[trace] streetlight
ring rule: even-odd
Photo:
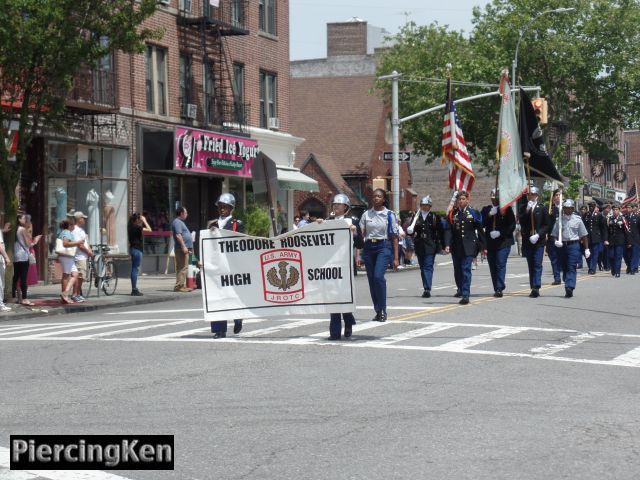
[[[570,6],[569,8],[560,8],[548,10],[539,13],[532,18],[525,26],[520,32],[516,47],[515,54],[512,64],[512,83],[515,89],[516,83],[516,71],[519,48],[522,39],[524,35],[530,26],[540,17],[547,14],[560,13],[564,13],[577,10]]]

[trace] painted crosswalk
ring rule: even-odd
[[[486,355],[625,367],[640,367],[640,335],[605,332],[583,332],[567,329],[472,323],[437,322],[413,318],[401,315],[385,323],[366,321],[354,325],[352,338],[339,341],[328,340],[328,320],[324,318],[290,318],[286,320],[260,319],[245,320],[242,334],[216,340],[212,340],[209,325],[200,318],[139,318],[123,320],[96,320],[85,322],[58,322],[16,325],[6,324],[0,326],[0,342],[37,341],[156,342],[179,342],[233,344],[290,345],[329,347],[394,349],[416,351]]]

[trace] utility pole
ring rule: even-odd
[[[399,213],[400,192],[399,181],[399,129],[400,125],[398,103],[398,80],[401,75],[395,70],[389,75],[379,77],[380,80],[391,80],[392,84],[392,107],[391,116],[392,138],[392,192],[393,196],[392,200],[392,209],[396,214]]]

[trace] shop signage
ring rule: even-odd
[[[174,170],[208,173],[218,173],[226,176],[251,177],[251,168],[259,152],[258,141],[249,138],[226,135],[214,132],[182,127],[176,127],[175,132],[175,155]]]

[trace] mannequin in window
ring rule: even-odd
[[[113,246],[117,244],[116,233],[116,223],[114,201],[114,195],[111,190],[107,190],[104,195],[104,199],[103,216],[107,239],[106,242],[109,246]]]
[[[56,200],[56,209],[55,216],[58,223],[66,218],[67,212],[67,191],[62,187],[60,186],[55,189],[54,195]]]
[[[90,242],[94,244],[102,243],[101,240],[99,216],[98,203],[99,205],[99,195],[94,188],[87,193],[86,201],[88,213],[87,226],[87,232]]]

